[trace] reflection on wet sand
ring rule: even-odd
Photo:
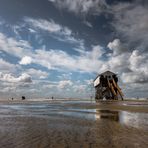
[[[96,110],[96,119],[108,119],[116,121],[119,121],[119,112],[118,111],[104,110]]]
[[[39,103],[41,104],[36,103],[32,104],[28,102],[27,104],[16,103],[12,104],[0,104],[0,147],[5,148],[63,148],[67,147],[72,148],[82,147],[86,148],[90,147],[95,148],[101,148],[112,147],[119,148],[125,147],[129,148],[134,147],[147,148],[148,130],[148,114],[143,112],[133,112],[109,109],[101,109],[97,106],[93,107],[96,103],[81,102],[77,103],[71,102]],[[108,102],[107,106],[108,108],[111,106]]]
[[[131,112],[123,111],[119,111],[103,110],[97,110],[96,108],[96,112],[95,119],[97,120],[102,119],[106,119],[115,121],[120,123],[121,124],[133,127],[140,128],[148,129],[148,115],[145,113],[139,113]]]

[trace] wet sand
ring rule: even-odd
[[[88,101],[46,101],[42,102],[40,101],[36,102],[32,101],[10,101],[8,102],[0,101],[0,148],[148,148],[148,102],[144,101],[115,101],[101,102],[97,103]]]

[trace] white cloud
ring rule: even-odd
[[[114,18],[114,22],[113,20],[112,24],[117,32],[130,46],[135,48],[138,49],[146,50],[148,47],[148,14],[148,9],[147,5],[142,5],[140,2],[136,1],[135,2],[129,3],[123,2],[125,3],[117,3],[117,4],[112,6],[112,11]]]
[[[59,83],[57,87],[61,89],[68,88],[66,87],[72,86],[73,82],[69,80],[61,80],[63,81],[59,81]]]
[[[23,65],[27,65],[32,63],[32,58],[28,56],[24,56],[19,63],[19,64]]]
[[[123,82],[128,83],[147,83],[148,81],[148,55],[147,53],[143,53],[137,50],[134,50],[130,55],[128,61],[128,65],[127,65],[131,71],[132,72],[123,73],[122,76]]]
[[[94,85],[93,84],[94,79],[88,79],[90,80],[85,80],[86,84],[92,86],[90,85]]]
[[[60,8],[66,9],[65,8],[69,11],[74,12],[76,14],[85,14],[89,13],[96,14],[100,14],[107,6],[106,2],[104,1],[106,0],[48,0],[53,3]]]
[[[43,31],[47,31],[49,34],[50,35],[60,41],[72,43],[82,44],[80,43],[84,41],[83,40],[77,39],[75,38],[73,32],[72,34],[72,30],[69,29],[69,28],[56,23],[52,20],[38,19],[29,18],[25,18],[24,20],[28,25],[29,23],[31,28],[32,26],[31,30],[33,27],[33,30],[38,29],[42,30]]]
[[[5,87],[2,89],[0,89],[0,92],[6,93],[10,92],[9,93],[12,91],[15,91],[16,88],[14,87]]]
[[[137,50],[129,51],[131,50],[125,50],[125,46],[121,43],[119,39],[115,39],[114,41],[109,43],[108,46],[113,52],[106,60],[102,60],[103,54],[105,54],[105,50],[100,46],[99,45],[93,46],[91,51],[79,52],[79,55],[70,55],[63,51],[59,50],[48,50],[38,49],[34,51],[30,51],[28,56],[28,52],[27,52],[25,47],[32,49],[32,47],[28,47],[28,43],[24,41],[20,41],[19,44],[15,39],[9,38],[8,38],[2,34],[3,37],[5,38],[0,41],[4,41],[3,44],[7,42],[7,40],[9,43],[7,44],[9,48],[6,47],[4,51],[11,54],[22,58],[22,59],[19,64],[29,64],[32,62],[36,64],[38,64],[47,68],[50,70],[52,69],[61,70],[66,70],[84,72],[88,72],[90,73],[95,72],[99,73],[106,70],[110,70],[116,72],[120,75],[121,75],[121,78],[124,83],[142,83],[147,82],[148,77],[147,72],[148,74],[148,67],[147,69],[148,61],[148,54],[141,52]],[[1,81],[14,82],[21,82],[30,81],[32,80],[28,76],[24,75],[17,77],[15,77],[10,74],[1,74]],[[47,78],[48,74],[39,70],[30,69],[25,72],[28,73],[28,74],[40,79],[45,78]],[[1,62],[0,69],[3,71],[7,70],[8,71],[13,69],[17,69],[16,65],[11,64],[7,62],[2,59],[0,59],[0,64]],[[15,53],[16,52],[11,52],[10,47],[17,47],[18,43],[20,47],[24,47],[20,49],[20,55]],[[71,84],[68,82],[61,82],[55,86],[59,88],[63,88]],[[8,40],[12,40],[12,42],[11,42]],[[49,87],[53,87],[53,85],[51,86]]]
[[[27,41],[21,40],[17,40],[13,38],[9,37],[8,37],[2,33],[0,33],[0,51],[3,51],[11,55],[13,55],[17,57],[21,57],[25,55],[29,55],[30,53],[31,46]]]
[[[54,84],[48,84],[47,86],[47,84],[42,87],[45,89],[51,89],[57,86]]]
[[[32,76],[33,77],[37,78],[38,79],[44,79],[48,77],[49,73],[48,73],[44,71],[39,70],[31,68],[32,69],[27,69],[26,73]]]
[[[111,42],[108,44],[109,48],[113,50],[113,52],[109,58],[108,61],[105,62],[106,68],[111,70],[115,72],[118,72],[119,75],[121,75],[122,82],[127,83],[136,83],[137,87],[139,83],[147,83],[148,81],[148,53],[140,51],[141,50],[132,50],[134,51],[126,50],[126,51],[122,49],[124,49],[124,45],[120,43],[119,45],[119,40],[113,40],[115,41]]]
[[[32,33],[36,33],[36,31],[34,29],[30,28],[28,28],[29,32]]]
[[[82,93],[86,93],[86,87],[88,86],[81,84],[79,85],[74,85],[73,88],[75,92],[82,94]]]
[[[71,79],[72,73],[71,72],[65,73],[57,77],[63,80],[64,79]]]
[[[102,64],[102,61],[98,59],[103,55],[104,51],[104,49],[100,46],[97,45],[92,47],[92,51],[88,51],[84,53],[80,53],[82,54],[80,56],[76,56],[70,55],[63,51],[57,50],[48,50],[50,51],[42,50],[36,50],[36,54],[34,54],[34,62],[48,68],[49,69],[58,69],[60,70],[65,69],[74,71],[91,72],[97,72],[99,68]]]
[[[25,18],[25,22],[26,22],[32,25],[38,29],[43,29],[41,30],[47,31],[52,33],[63,32],[64,30],[60,25],[55,23],[53,20],[49,21],[42,19],[40,19],[36,20],[38,19],[29,18]]]
[[[147,75],[148,75],[148,53],[142,52],[141,52],[138,50],[134,50],[131,55],[129,59],[130,65],[130,69],[133,71],[143,73]]]
[[[95,45],[97,46],[92,46],[92,51],[90,52],[86,52],[86,56],[87,54],[89,58],[90,55],[90,58],[94,60],[100,58],[105,52],[105,50],[103,49],[104,48],[99,45]]]
[[[6,61],[1,58],[0,59],[0,70],[4,72],[5,71],[6,72],[15,71],[17,67],[15,64],[12,64]]]
[[[133,83],[131,84],[136,83],[147,83],[148,81],[148,76],[146,77],[147,76],[143,73],[137,72],[139,73],[135,72],[131,72],[127,73],[123,73],[121,76],[124,83]]]
[[[87,26],[91,28],[93,28],[93,26],[90,22],[86,21],[82,22]]]
[[[124,46],[120,41],[119,39],[114,39],[113,41],[108,43],[107,47],[112,50],[114,55],[118,55],[122,53],[126,52],[126,50]]]
[[[19,77],[15,77],[11,74],[10,73],[6,74],[5,74],[1,72],[0,73],[0,80],[5,82],[16,83],[20,83],[18,82],[25,83],[31,83],[32,81],[30,75],[29,75],[25,73],[24,73],[20,76]]]

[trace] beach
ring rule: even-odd
[[[85,101],[79,100],[67,101],[61,100],[54,101],[50,100],[42,101],[12,101],[0,101],[0,147],[3,148],[111,148],[148,148],[148,101],[101,101],[97,103],[94,101]]]

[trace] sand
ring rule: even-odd
[[[42,102],[40,101],[36,102],[32,101],[0,101],[0,147],[3,148],[113,148],[148,148],[148,102],[144,101],[137,102],[135,101],[114,101],[102,102],[96,103],[88,101],[46,101]]]

